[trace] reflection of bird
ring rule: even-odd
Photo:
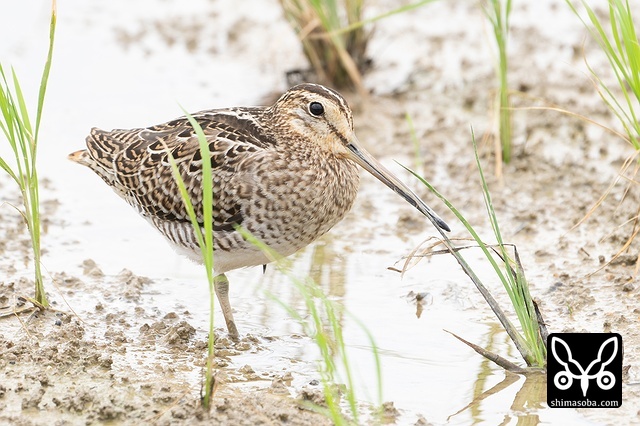
[[[202,111],[193,115],[202,128],[209,142],[214,194],[213,218],[202,218],[202,160],[197,136],[185,117],[147,128],[105,131],[93,128],[86,141],[88,149],[71,153],[69,159],[89,167],[164,235],[180,252],[197,261],[201,261],[201,252],[168,160],[167,149],[171,152],[177,163],[201,223],[213,219],[215,288],[231,338],[238,336],[228,298],[228,281],[223,273],[237,268],[264,264],[270,262],[260,249],[245,240],[235,227],[240,226],[283,256],[291,255],[324,234],[343,218],[354,203],[359,183],[358,164],[371,173],[446,231],[449,227],[422,201],[360,146],[353,129],[352,113],[343,97],[333,90],[315,84],[301,84],[290,89],[270,107],[235,108]]]

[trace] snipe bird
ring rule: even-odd
[[[344,98],[334,90],[315,84],[302,84],[291,88],[270,107],[244,107],[201,111],[193,115],[208,139],[213,177],[213,217],[205,218],[202,214],[202,158],[197,137],[187,118],[183,117],[152,127],[109,131],[93,128],[86,140],[87,149],[69,154],[71,160],[89,167],[156,228],[181,253],[198,262],[202,262],[200,249],[168,160],[168,151],[175,158],[201,224],[206,220],[213,221],[215,291],[222,309],[230,337],[237,339],[238,334],[228,297],[229,285],[224,273],[238,268],[265,264],[270,261],[256,245],[246,241],[237,229],[242,227],[282,256],[288,256],[305,247],[324,234],[343,218],[353,205],[359,186],[359,165],[397,193],[442,229],[449,230],[447,224],[404,184],[384,167],[361,146],[354,133],[352,113]]]

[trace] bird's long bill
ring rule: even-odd
[[[347,146],[351,154],[349,158],[358,164],[402,197],[419,211],[429,218],[443,230],[450,231],[449,227],[445,221],[441,219],[438,215],[411,190],[394,175],[365,150],[361,148],[357,140],[352,140]]]

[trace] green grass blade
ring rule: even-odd
[[[185,115],[195,132],[198,139],[202,166],[202,224],[198,219],[198,212],[196,212],[190,195],[181,176],[179,168],[170,150],[165,146],[174,179],[179,188],[180,194],[188,214],[192,227],[200,248],[206,272],[209,287],[210,299],[210,310],[208,352],[205,377],[205,393],[203,399],[203,405],[208,409],[211,405],[214,378],[213,373],[214,349],[215,339],[214,332],[215,290],[214,263],[213,218],[213,184],[211,162],[211,157],[208,140],[202,128],[195,118],[182,108]]]
[[[356,323],[365,334],[369,342],[371,348],[372,354],[374,361],[376,381],[377,385],[376,390],[377,394],[376,397],[378,406],[382,406],[383,400],[383,385],[382,364],[378,347],[373,336],[370,331],[363,322],[354,316],[347,312],[353,321],[357,322]]]
[[[290,261],[277,253],[242,227],[235,227],[245,240],[257,247],[265,254],[270,261],[275,262],[276,269],[288,277],[304,300],[306,315],[302,314],[270,292],[266,292],[267,296],[272,299],[300,324],[305,334],[313,340],[321,355],[321,359],[318,368],[320,373],[324,396],[327,407],[310,406],[309,408],[331,419],[334,424],[359,424],[359,416],[355,388],[356,388],[350,361],[346,349],[347,345],[342,332],[341,319],[345,314],[350,316],[365,333],[369,340],[371,346],[375,364],[378,397],[381,405],[382,397],[382,370],[379,353],[373,337],[365,325],[325,294],[319,286],[310,279],[301,280],[293,276],[290,270]],[[336,392],[334,384],[340,375],[339,366],[343,369],[346,388],[346,398],[348,403],[352,421],[347,420],[341,412],[339,403],[340,397]],[[336,364],[339,359],[340,365]]]
[[[0,126],[6,139],[10,145],[15,155],[17,156],[15,124],[15,119],[16,115],[11,101],[9,89],[6,83],[6,78],[1,63],[0,65],[0,112],[2,115],[2,120],[0,120]],[[4,159],[0,157],[0,166],[16,183],[20,188],[21,182],[18,176],[11,167]]]
[[[57,15],[56,0],[52,0],[52,11],[50,24],[49,41],[49,47],[46,61],[41,79],[38,100],[36,119],[34,138],[37,142],[38,138],[45,96],[49,78],[52,61],[55,37],[55,31],[57,20]]]
[[[1,168],[15,181],[19,184],[19,179],[15,174],[9,165],[0,157],[0,168]]]
[[[420,150],[420,144],[417,136],[412,118],[410,114],[407,111],[405,114],[405,120],[408,124],[411,138],[413,144],[414,154],[414,169],[419,172],[422,167],[422,160]]]
[[[212,277],[213,271],[213,222],[205,218],[213,218],[213,179],[212,174],[211,161],[205,161],[205,159],[210,159],[211,155],[208,141],[201,126],[194,118],[183,109],[188,120],[196,133],[199,142],[199,146],[202,157],[202,174],[203,196],[203,213],[205,234],[204,235],[204,246],[211,249],[204,253],[208,276]]]
[[[22,126],[30,137],[33,134],[30,120],[23,93],[17,76],[14,69],[12,68],[12,74],[13,82],[18,109],[17,108],[16,113],[20,113],[16,117],[22,124]],[[28,148],[31,144],[26,147],[23,148]]]
[[[165,149],[168,155],[168,160],[172,170],[174,178],[178,186],[179,191],[186,209],[195,233],[196,238],[200,247],[205,247],[204,239],[201,228],[187,189],[182,178],[177,164],[170,150],[165,145]]]
[[[351,32],[378,21],[399,14],[407,12],[438,0],[420,0],[420,1],[401,6],[367,19],[359,20],[341,28],[334,29],[329,35],[340,35]]]
[[[477,243],[499,279],[508,295],[516,313],[522,330],[523,335],[513,326],[495,300],[463,258],[458,250],[454,250],[452,244],[444,232],[440,232],[443,238],[442,242],[456,259],[465,273],[469,276],[494,312],[521,354],[528,366],[543,366],[546,360],[546,347],[542,337],[535,308],[528,287],[522,266],[516,249],[514,246],[515,260],[510,257],[506,249],[484,173],[478,155],[476,141],[472,131],[472,137],[476,162],[480,176],[487,215],[493,232],[498,244],[498,248],[490,249],[481,239],[475,230],[456,208],[423,178],[411,170],[403,166],[433,192],[437,197],[441,199],[461,222]],[[499,262],[492,253],[493,249],[498,254]]]
[[[508,80],[508,64],[507,45],[509,33],[509,19],[511,8],[511,0],[490,0],[490,6],[484,6],[483,8],[485,15],[492,25],[494,36],[498,50],[498,59],[496,67],[496,72],[499,85],[497,99],[499,123],[499,137],[501,148],[502,161],[506,163],[510,163],[512,147],[511,148],[512,131],[510,98]]]
[[[4,121],[3,131],[6,129],[5,134],[16,159],[18,169],[16,175],[22,176],[20,159],[21,157],[19,153],[20,146],[24,144],[24,126],[21,122],[19,112],[17,107],[5,74],[0,65],[0,73],[2,77],[2,85],[0,86],[2,94],[1,104]],[[20,180],[16,181],[22,190],[23,182]]]
[[[606,84],[594,70],[586,63],[598,86],[598,91],[603,100],[617,117],[627,133],[627,138],[636,150],[640,150],[640,141],[638,137],[640,130],[637,109],[640,105],[640,45],[635,27],[629,2],[621,0],[609,0],[608,4],[609,20],[609,32],[605,31],[605,26],[586,0],[578,0],[583,7],[586,18],[580,13],[571,0],[564,0],[572,12],[576,15],[605,54],[617,80],[617,85],[622,94],[622,100],[618,100],[618,95],[608,88]]]
[[[476,140],[472,132],[472,137],[476,164],[481,180],[485,205],[492,229],[498,243],[500,256],[503,261],[507,273],[503,275],[507,279],[502,281],[504,287],[508,294],[517,316],[525,337],[532,359],[527,361],[528,365],[544,366],[545,356],[543,349],[546,345],[541,341],[537,318],[523,269],[518,255],[517,248],[514,247],[515,261],[511,259],[504,243],[486,179],[479,159]]]
[[[15,114],[13,114],[13,109],[11,100],[9,87],[6,78],[1,62],[0,65],[0,110],[3,119],[0,123],[0,125],[6,138],[9,143],[15,142],[14,121]]]
[[[475,159],[480,178],[481,178],[482,190],[485,206],[492,230],[496,238],[503,259],[507,260],[509,258],[505,248],[504,243],[493,204],[484,173],[480,161],[478,154],[475,136],[472,129],[472,136]],[[509,273],[503,275],[501,269],[494,266],[498,275],[503,283],[513,302],[512,285],[507,284],[513,284],[513,276]]]
[[[526,342],[511,322],[490,292],[484,285],[475,272],[469,265],[459,251],[455,249],[452,243],[443,231],[438,229],[442,236],[442,242],[454,257],[465,273],[472,281],[492,310],[525,360],[530,359],[530,355]],[[482,240],[475,230],[459,211],[440,193],[429,183],[424,178],[405,166],[401,165],[421,182],[441,200],[463,224],[467,230],[478,244],[485,256],[492,266],[496,274],[502,282],[506,281],[503,272],[497,262],[491,254],[487,245]]]
[[[26,104],[20,84],[14,69],[12,68],[13,83],[17,102],[17,109],[14,104],[15,119],[17,124],[16,128],[19,139],[19,143],[15,144],[16,149],[15,153],[18,170],[18,174],[22,181],[20,186],[23,193],[23,201],[27,214],[26,219],[32,233],[33,222],[30,218],[33,212],[32,208],[39,209],[39,205],[36,200],[32,199],[32,190],[37,184],[37,180],[34,181],[33,170],[34,162],[33,153],[35,149],[35,142],[33,138],[32,129]],[[37,245],[36,240],[32,240],[32,244]],[[36,210],[35,217],[39,216]]]
[[[23,91],[15,69],[11,67],[10,85],[6,73],[0,64],[0,108],[2,115],[0,126],[13,152],[15,161],[15,167],[11,167],[5,158],[0,158],[0,166],[16,183],[21,193],[24,210],[20,212],[25,219],[30,236],[33,254],[35,282],[35,295],[34,304],[40,307],[45,307],[49,306],[44,287],[41,266],[41,249],[40,245],[41,233],[39,187],[38,175],[36,165],[37,144]],[[55,0],[52,3],[49,49],[41,83],[36,118],[36,122],[39,126],[42,115],[45,90],[51,66],[56,20],[56,5]]]

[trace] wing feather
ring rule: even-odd
[[[202,214],[202,158],[197,137],[186,116],[157,126],[127,130],[119,129],[108,131],[93,128],[87,139],[88,153],[92,160],[90,166],[130,204],[144,216],[156,219],[172,221],[190,221],[182,200],[168,160],[168,151],[173,156],[190,195],[200,224],[205,223]],[[241,224],[243,207],[248,203],[251,192],[246,186],[251,184],[254,171],[253,162],[263,156],[268,155],[269,147],[274,143],[264,132],[255,119],[257,111],[239,110],[207,111],[194,115],[204,132],[209,143],[210,157],[213,176],[214,200],[214,230],[232,232],[234,224]]]

